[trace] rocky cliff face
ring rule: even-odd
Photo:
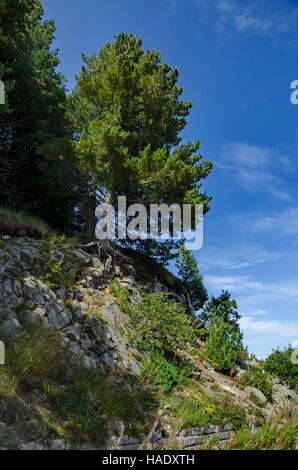
[[[42,327],[47,330],[59,332],[62,341],[68,345],[74,356],[78,356],[86,368],[99,371],[104,376],[139,377],[143,355],[136,347],[132,339],[131,331],[133,327],[110,288],[111,281],[128,290],[131,302],[138,302],[138,288],[145,283],[153,291],[168,291],[171,296],[187,306],[187,294],[179,282],[170,274],[150,272],[150,276],[144,280],[134,259],[110,249],[100,249],[94,244],[84,247],[73,246],[61,243],[50,244],[40,240],[3,237],[0,243],[0,338],[18,338],[23,330]],[[189,426],[184,429],[177,428],[170,412],[171,405],[159,403],[153,413],[143,410],[148,415],[149,433],[143,429],[138,437],[119,420],[115,430],[102,442],[101,447],[131,448],[152,447],[197,449],[216,438],[218,447],[222,447],[233,436],[234,428],[233,423],[195,428]],[[254,432],[262,421],[278,414],[281,408],[291,414],[296,395],[283,384],[275,383],[273,398],[271,402],[258,390],[251,387],[243,388],[237,380],[217,374],[212,367],[186,348],[180,353],[192,367],[192,377],[199,382],[201,396],[219,396],[226,393],[232,405],[243,411],[246,424]],[[73,443],[62,430],[57,431],[54,439],[45,431],[32,440],[35,434],[17,433],[15,423],[17,418],[9,419],[9,405],[3,396],[0,401],[0,445],[5,448],[69,448],[73,447],[98,448],[98,444],[90,442]],[[23,399],[24,410],[35,406],[31,391]],[[189,383],[183,392],[187,398],[194,393]],[[238,376],[241,376],[241,368],[249,365],[238,365]],[[122,393],[130,394],[129,385]],[[203,345],[198,342],[198,353]],[[209,415],[212,419],[212,408]]]
[[[0,252],[1,276],[0,293],[3,322],[1,328],[3,333],[17,335],[25,325],[41,324],[47,328],[61,331],[64,340],[70,343],[74,353],[81,354],[85,365],[99,367],[103,372],[107,367],[113,369],[118,366],[123,369],[139,374],[139,368],[132,356],[133,352],[128,343],[123,332],[128,319],[119,309],[115,301],[106,289],[111,278],[116,277],[133,292],[134,281],[133,276],[126,276],[120,267],[111,263],[111,258],[106,258],[104,262],[97,256],[90,255],[82,250],[68,248],[60,246],[57,250],[50,254],[51,261],[59,264],[72,280],[72,286],[66,289],[65,284],[52,287],[46,279],[40,279],[37,264],[41,262],[39,256],[48,256],[43,251],[43,242],[20,239],[12,243],[8,242],[3,244]]]
[[[167,279],[151,274],[150,281],[142,279],[133,264],[133,260],[117,252],[110,253],[106,250],[99,251],[96,245],[82,249],[59,245],[50,247],[44,241],[21,238],[12,240],[9,238],[1,242],[0,251],[0,291],[2,324],[1,329],[2,333],[16,335],[27,325],[42,325],[49,329],[61,331],[64,341],[69,342],[74,352],[80,354],[87,367],[95,366],[103,371],[117,368],[139,374],[139,365],[133,357],[136,352],[127,338],[127,328],[128,318],[119,308],[115,298],[110,292],[108,287],[111,280],[117,280],[119,285],[128,288],[132,302],[138,299],[137,288],[145,282],[152,290],[169,292],[182,303],[187,304],[185,292],[174,285],[175,278],[168,274]],[[46,271],[51,266],[50,273]]]

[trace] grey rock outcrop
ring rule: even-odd
[[[250,394],[254,396],[262,403],[265,404],[267,401],[267,399],[265,395],[260,390],[255,387],[247,386],[246,388],[245,386],[245,391]]]

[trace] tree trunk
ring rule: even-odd
[[[95,230],[96,222],[95,218],[96,200],[96,196],[92,193],[91,193],[88,198],[86,205],[86,226],[85,231],[87,235],[95,236]]]

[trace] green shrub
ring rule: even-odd
[[[186,392],[174,395],[169,403],[172,415],[179,430],[195,427],[214,425],[232,424],[238,428],[244,424],[245,420],[245,411],[240,407],[236,405],[225,395],[219,395],[216,397],[207,396],[198,392],[196,393],[192,388]]]
[[[222,291],[221,295],[217,297],[213,297],[208,301],[200,315],[200,319],[203,321],[205,328],[209,329],[212,325],[215,320],[220,320],[230,326],[230,330],[234,335],[235,339],[237,338],[239,348],[242,347],[243,334],[241,333],[239,325],[239,321],[241,317],[238,312],[238,307],[236,301],[231,299],[231,294],[227,291]]]
[[[31,418],[37,420],[42,432],[52,436],[57,435],[76,441],[102,442],[109,434],[115,432],[113,428],[121,420],[130,434],[142,436],[148,434],[152,425],[153,411],[157,405],[154,394],[142,384],[138,378],[128,376],[123,377],[115,375],[111,378],[102,375],[95,369],[86,369],[81,362],[69,349],[68,345],[61,341],[61,333],[34,328],[23,331],[19,337],[13,340],[6,339],[6,366],[0,366],[0,420],[16,420],[17,432],[23,436],[27,427],[32,428]]]
[[[174,385],[191,375],[192,369],[187,361],[179,358],[175,358],[170,361],[165,358],[164,355],[159,352],[151,351],[143,363],[141,369],[142,374],[145,379],[149,379],[152,384],[158,388],[161,392],[165,394],[171,391]]]
[[[188,350],[187,353],[192,356],[196,357],[200,357],[201,355],[201,351],[197,349],[190,349],[192,350]]]
[[[235,365],[239,343],[239,338],[233,327],[229,323],[225,323],[221,318],[214,320],[211,326],[206,344],[204,353],[206,357],[212,364],[216,370],[226,372],[233,368]]]
[[[183,347],[188,343],[192,343],[195,338],[195,334],[194,330],[191,326],[191,320],[184,307],[179,303],[174,300],[170,300],[166,294],[160,293],[150,293],[142,295],[142,300],[137,304],[131,304],[127,305],[127,312],[131,319],[133,329],[135,333],[135,339],[138,343],[140,348],[147,350],[166,351],[170,352]]]
[[[145,379],[149,379],[151,383],[159,389],[163,393],[168,393],[178,381],[179,373],[178,368],[165,359],[165,357],[159,352],[155,352],[151,351],[146,359],[143,363],[141,369],[142,374]]]
[[[260,428],[253,434],[247,429],[243,429],[239,430],[227,445],[226,449],[241,450],[294,450],[296,441],[298,428],[294,418],[282,424],[278,422],[278,419],[273,419]]]
[[[241,380],[244,384],[250,386],[255,387],[262,391],[266,398],[270,400],[272,399],[273,386],[272,379],[271,375],[264,370],[260,365],[256,366],[253,366],[250,368],[242,375]]]
[[[52,289],[58,289],[62,284],[69,288],[77,276],[74,271],[68,269],[68,270],[62,269],[65,261],[64,256],[62,256],[57,259],[56,254],[58,245],[63,243],[65,240],[65,236],[53,236],[46,241],[39,247],[35,251],[36,260],[32,268],[32,272],[35,277],[37,277],[47,283]]]
[[[127,301],[128,301],[130,295],[127,287],[121,285],[119,281],[115,279],[110,282],[110,283],[108,287],[110,292],[116,296],[119,302],[119,305],[122,310],[126,310]]]
[[[130,379],[126,378],[126,383],[100,375],[97,370],[80,370],[69,385],[60,388],[46,387],[47,396],[55,406],[56,411],[63,420],[64,433],[69,439],[81,442],[85,440],[100,443],[106,438],[115,421],[121,420],[134,436],[146,434],[150,431],[150,422],[152,418],[150,413],[156,404],[154,398],[150,392],[136,384],[128,384]],[[126,385],[130,388],[123,392]]]
[[[294,388],[298,388],[298,364],[294,364],[291,357],[295,349],[289,346],[283,350],[277,349],[275,350],[266,358],[264,366],[265,370],[270,373],[277,376],[281,381],[286,383],[290,386]]]
[[[73,365],[74,361],[73,356],[70,352],[67,345],[62,342],[59,333],[39,328],[25,329],[17,339],[7,339],[6,358],[6,364],[5,369],[11,381],[16,381],[17,384],[35,385],[44,381],[50,378],[56,378],[60,376],[66,376],[68,369]]]

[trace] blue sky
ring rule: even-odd
[[[195,253],[210,294],[218,295],[222,288],[229,289],[238,303],[242,317],[241,324],[249,350],[260,356],[268,354],[272,348],[298,342],[298,187],[298,107],[290,102],[290,83],[298,78],[298,2],[293,0],[150,0],[113,0],[109,2],[101,0],[42,0],[47,17],[54,18],[57,26],[55,47],[59,48],[62,61],[60,69],[67,77],[69,90],[75,85],[75,76],[82,64],[80,53],[90,54],[121,32],[131,32],[143,38],[145,48],[154,48],[162,53],[164,60],[180,69],[180,84],[185,87],[184,98],[193,102],[193,107],[184,136],[185,140],[201,139],[201,151],[207,160],[214,161],[214,168],[203,188],[213,197],[212,208],[205,218],[203,249]]]

